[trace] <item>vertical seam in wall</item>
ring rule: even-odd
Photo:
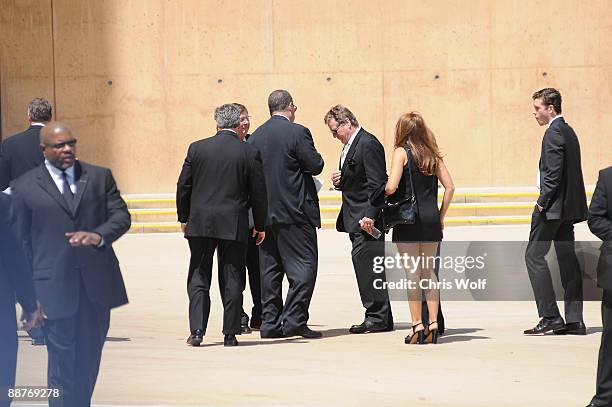
[[[492,16],[493,10],[492,12],[491,2],[488,2],[488,22],[489,28],[488,42],[489,64],[489,116],[489,130],[490,150],[489,155],[490,159],[489,166],[490,166],[489,173],[489,185],[494,185],[494,179],[497,179],[494,175],[494,160],[495,148],[494,143],[496,139],[493,135],[493,70],[492,47]],[[506,181],[502,182],[507,185]]]
[[[52,60],[52,77],[53,97],[53,101],[55,113],[55,120],[59,120],[58,113],[57,101],[56,92],[56,71],[55,48],[55,44],[54,15],[54,0],[50,0],[51,22],[51,38]]]

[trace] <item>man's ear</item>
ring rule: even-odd
[[[45,145],[41,143],[40,145],[39,143],[39,148],[42,153],[44,154],[45,146]]]

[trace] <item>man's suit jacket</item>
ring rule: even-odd
[[[38,125],[32,125],[25,131],[8,138],[1,143],[0,150],[0,191],[5,190],[9,185],[11,181],[44,162],[44,157],[39,147],[40,143],[40,133],[42,126]]]
[[[235,132],[221,129],[215,136],[192,143],[190,146],[178,180],[176,199],[179,223],[187,223],[186,237],[205,237],[246,242],[248,237],[249,227],[248,208],[253,207],[254,228],[263,232],[267,208],[266,190],[260,154],[255,148],[239,139]]]
[[[310,224],[316,227],[321,227],[319,201],[316,187],[312,176],[322,173],[324,163],[323,159],[315,147],[311,133],[306,127],[291,122],[283,116],[274,115],[253,133],[248,142],[259,150],[262,156],[263,165],[266,182],[268,201],[268,213],[266,226],[278,224]]]
[[[10,225],[10,198],[0,192],[0,329],[16,331],[15,306],[15,294],[24,311],[33,312],[36,308],[36,300],[32,278],[25,255],[22,250],[21,246],[14,235]]]
[[[74,214],[69,208],[44,164],[26,173],[10,184],[14,199],[14,207],[17,214],[16,230],[28,254],[37,296],[49,319],[59,319],[73,316],[78,311],[79,295],[87,295],[92,302],[103,307],[112,308],[128,303],[127,297],[117,258],[111,244],[130,229],[131,219],[126,204],[121,197],[110,170],[78,161],[75,165],[76,194]],[[98,233],[104,240],[103,247],[71,247],[65,232],[86,231]],[[87,293],[80,293],[81,279]]]
[[[604,241],[600,248],[600,254],[597,271],[598,273],[598,285],[607,290],[612,290],[612,166],[600,171],[599,176],[589,209],[588,220],[588,225],[592,233]]]
[[[361,128],[355,137],[347,153],[341,169],[341,180],[338,189],[342,191],[342,206],[336,224],[336,229],[341,232],[356,233],[362,231],[359,222],[364,216],[380,222],[380,214],[384,201],[384,191],[387,179],[384,148],[375,136]]]
[[[581,157],[579,141],[573,129],[561,117],[554,120],[543,136],[539,166],[540,174],[540,193],[537,203],[544,208],[544,214],[547,220],[555,220],[559,219],[576,222],[584,221],[587,217],[587,210],[586,197],[581,166]]]

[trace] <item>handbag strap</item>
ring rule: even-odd
[[[413,161],[413,158],[410,149],[405,145],[403,146],[407,154],[408,159],[408,163],[407,164],[409,176],[411,191],[412,196],[410,198],[415,201],[415,191],[413,181],[411,166],[411,161]]]

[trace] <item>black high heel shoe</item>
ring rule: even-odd
[[[412,334],[405,337],[405,344],[423,344],[425,339],[425,330],[422,323],[420,322],[410,328],[412,329]],[[424,328],[418,331],[415,331],[415,327],[419,326],[420,325]]]
[[[432,321],[432,322],[428,324],[428,328],[427,329],[428,331],[426,336],[425,337],[425,343],[437,344],[439,334],[438,330],[438,326],[433,330],[429,328],[434,324],[438,325],[437,321]]]

